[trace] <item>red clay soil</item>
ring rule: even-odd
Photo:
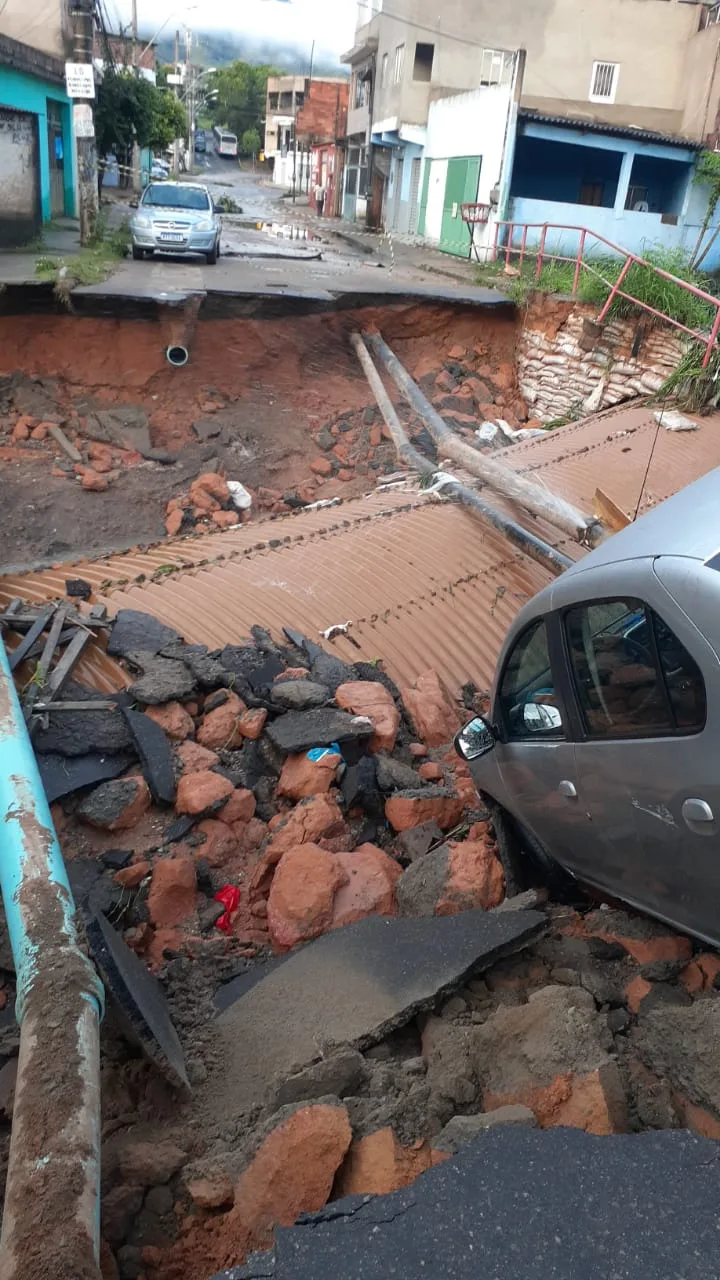
[[[314,476],[309,465],[319,454],[311,436],[342,414],[363,409],[375,403],[347,340],[351,331],[377,326],[417,378],[440,370],[454,347],[487,349],[482,358],[489,367],[513,366],[517,324],[506,314],[470,308],[400,305],[273,320],[231,319],[199,321],[190,345],[190,362],[174,370],[165,359],[166,334],[160,322],[34,315],[0,317],[0,378],[20,371],[35,378],[52,379],[50,387],[64,431],[82,447],[87,441],[83,412],[118,405],[137,405],[149,415],[153,449],[181,454],[176,467],[122,458],[104,493],[82,491],[77,477],[50,474],[59,459],[53,440],[24,442],[11,439],[17,416],[0,417],[0,465],[4,495],[3,565],[25,565],[153,541],[164,536],[165,505],[215,458],[229,477],[255,490],[263,487],[281,493],[310,484],[317,498],[361,494],[376,483],[367,466],[325,479]],[[192,425],[213,415],[224,424],[229,445],[198,441]]]

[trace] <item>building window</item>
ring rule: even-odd
[[[382,58],[380,76],[380,87],[384,88],[387,84],[389,56],[386,52]]]
[[[590,86],[589,101],[601,103],[615,103],[619,71],[619,64],[606,62],[594,62]]]
[[[405,45],[401,44],[396,47],[394,57],[393,82],[396,86],[401,83],[402,79],[404,64]]]
[[[709,8],[702,7],[700,14],[700,31],[710,26],[720,23],[720,3],[716,3]]]
[[[508,51],[489,49],[483,49],[481,58],[480,83],[486,86],[490,85],[507,84],[511,83],[514,60],[514,55]]]
[[[415,48],[415,52],[413,72],[413,80],[418,81],[427,82],[431,81],[434,56],[434,44],[417,42]]]
[[[269,108],[271,111],[275,111],[278,109],[279,101],[279,94],[276,92],[269,94]]]
[[[355,74],[354,81],[353,103],[355,109],[360,109],[368,105],[369,98],[369,81],[365,75]]]

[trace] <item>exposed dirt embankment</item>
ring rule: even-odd
[[[517,327],[509,314],[479,309],[401,305],[274,320],[233,319],[201,321],[195,329],[188,366],[173,369],[165,360],[166,326],[145,321],[32,315],[0,318],[0,458],[5,496],[4,564],[24,565],[127,546],[164,536],[166,504],[203,471],[218,469],[255,491],[254,509],[274,510],[289,495],[299,501],[364,492],[379,474],[396,466],[389,445],[350,450],[351,458],[330,457],[330,467],[311,470],[318,434],[344,421],[343,431],[380,425],[367,385],[347,341],[352,330],[377,326],[417,378],[434,380],[452,365],[451,353],[468,355],[468,372],[487,378],[502,368],[497,412],[523,416],[513,373]],[[57,444],[49,428],[58,424],[81,455],[79,463]],[[108,410],[121,410],[121,422],[108,420]]]

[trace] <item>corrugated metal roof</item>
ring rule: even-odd
[[[503,454],[503,460],[587,512],[593,509],[595,491],[599,487],[631,518],[640,515],[720,464],[720,414],[697,419],[696,431],[669,431],[657,423],[649,407],[616,409],[511,447]]]
[[[240,641],[258,623],[278,635],[285,624],[316,638],[330,625],[351,621],[350,637],[337,637],[329,647],[346,661],[382,659],[389,674],[402,685],[433,666],[456,691],[467,679],[488,687],[504,635],[521,606],[551,580],[549,572],[517,551],[502,535],[460,506],[432,500],[413,490],[379,493],[318,511],[302,512],[212,535],[169,541],[152,548],[74,565],[74,576],[86,577],[112,613],[124,607],[146,610],[180,631],[188,641],[216,647]],[[669,432],[659,427],[647,407],[615,410],[505,450],[503,460],[589,512],[598,486],[632,517],[646,474],[641,513],[720,464],[720,414],[699,420],[696,432]],[[38,573],[0,579],[0,603],[18,595],[37,602],[63,594],[68,565]],[[584,552],[543,522],[534,520],[485,491],[487,498],[546,541],[579,558]],[[97,649],[87,660],[85,675],[100,689],[119,686],[119,667]]]
[[[697,151],[702,150],[702,144],[681,136],[630,126],[577,117],[548,115],[528,107],[521,107],[518,114],[521,122],[545,124],[624,138],[632,138],[642,141],[652,142]]]

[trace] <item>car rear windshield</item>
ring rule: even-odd
[[[206,210],[211,208],[207,194],[203,190],[168,185],[164,184],[155,186],[151,184],[147,189],[143,198],[143,204],[159,207],[192,210]]]

